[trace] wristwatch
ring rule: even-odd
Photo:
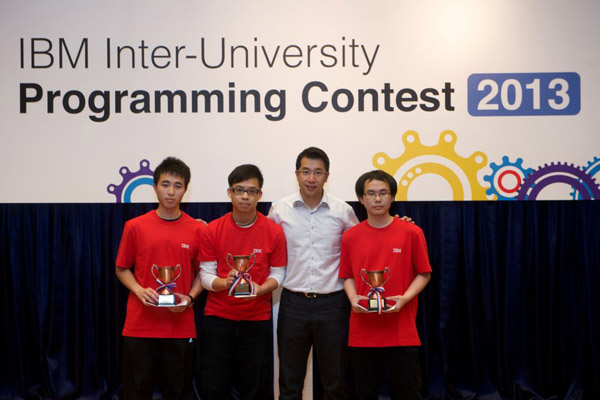
[[[193,306],[195,302],[195,298],[190,294],[187,294],[187,295],[190,299],[191,300],[189,305],[188,306],[188,307],[192,307]]]

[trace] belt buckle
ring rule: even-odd
[[[318,295],[315,293],[311,293],[305,292],[303,293],[306,298],[316,298]]]

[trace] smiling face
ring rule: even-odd
[[[254,215],[256,212],[257,204],[263,196],[260,188],[258,178],[252,178],[241,182],[234,183],[227,191],[227,195],[232,201],[233,211],[234,215],[247,215],[249,214]],[[249,194],[248,191],[253,191],[253,190],[259,192],[254,195]],[[242,192],[242,193],[236,195],[235,191]]]
[[[160,216],[167,218],[178,217],[180,204],[186,191],[184,178],[182,177],[167,173],[162,173],[158,179],[158,183],[153,186],[159,203],[158,211]]]
[[[325,168],[324,160],[318,159],[314,159],[303,157],[301,161],[299,169],[296,171],[296,175],[302,197],[306,203],[313,202],[318,202],[322,199],[324,185],[327,181],[329,175]]]

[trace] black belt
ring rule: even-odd
[[[299,297],[312,298],[317,298],[334,296],[339,294],[343,292],[343,290],[327,293],[302,292],[297,292],[289,290],[284,288],[284,291],[288,293]]]

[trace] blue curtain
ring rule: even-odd
[[[421,295],[418,322],[422,340],[424,391],[428,399],[600,399],[600,342],[595,339],[600,337],[600,201],[505,201],[501,202],[405,202],[396,204],[396,213],[410,216],[425,230],[433,271],[431,283]],[[26,398],[39,399],[110,398],[118,395],[121,375],[121,331],[125,316],[126,290],[115,277],[114,265],[124,221],[156,207],[152,204],[0,204],[0,264],[1,328],[0,399]],[[229,203],[193,203],[184,205],[185,212],[210,221],[230,210]],[[197,304],[197,322],[200,326],[202,304]],[[365,214],[358,204],[352,203],[360,217]],[[266,213],[270,204],[263,203],[259,208]]]

